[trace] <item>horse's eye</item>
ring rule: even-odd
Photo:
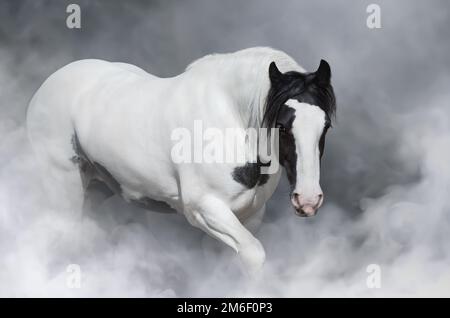
[[[276,128],[278,128],[280,132],[284,132],[282,133],[286,132],[286,129],[282,124],[278,123],[276,124]]]

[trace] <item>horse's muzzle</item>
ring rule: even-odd
[[[316,209],[312,207],[306,206],[308,207],[298,208],[300,209],[295,209],[297,215],[301,217],[309,217],[314,216],[317,212],[318,209]]]
[[[307,217],[314,216],[317,212],[323,202],[323,194],[321,193],[317,195],[314,199],[315,200],[306,200],[302,198],[302,196],[294,192],[291,197],[291,202],[295,210],[297,215],[303,217]]]

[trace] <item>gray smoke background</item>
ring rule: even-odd
[[[116,296],[160,297],[183,296],[285,296],[302,297],[349,296],[368,297],[391,296],[450,296],[450,163],[450,43],[449,39],[450,5],[449,1],[375,1],[381,7],[382,29],[366,28],[368,1],[285,1],[247,0],[215,1],[207,0],[173,1],[62,1],[0,0],[0,296],[43,296],[73,297]],[[325,203],[316,217],[309,219],[295,217],[289,202],[285,179],[269,203],[267,215],[257,236],[266,248],[267,260],[262,279],[251,282],[241,274],[236,257],[228,249],[219,249],[214,241],[189,225],[181,216],[154,214],[132,207],[115,197],[107,201],[95,215],[73,216],[48,211],[36,163],[27,141],[24,124],[27,105],[33,93],[50,74],[71,61],[84,58],[96,58],[133,63],[158,76],[172,76],[182,72],[188,63],[208,53],[225,52],[262,45],[284,50],[308,70],[315,70],[321,58],[327,59],[332,67],[333,81],[338,102],[337,122],[329,134],[322,169],[322,187],[325,193]],[[66,5],[77,2],[82,8],[82,30],[71,30],[65,27]],[[67,288],[68,264],[79,264],[81,271],[81,289]],[[367,267],[370,263],[380,265],[381,288],[367,288]]]

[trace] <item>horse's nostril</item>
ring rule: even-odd
[[[293,191],[291,199],[293,206],[297,209],[299,209],[301,205],[300,202],[300,197],[298,193],[294,192]]]
[[[323,201],[323,193],[320,193],[318,196],[317,204],[317,208],[318,208],[322,205]]]

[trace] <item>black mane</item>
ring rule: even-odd
[[[282,74],[281,78],[277,81],[272,81],[266,100],[265,110],[263,118],[262,127],[270,128],[275,127],[279,109],[288,99],[295,99],[301,102],[306,103],[320,107],[325,113],[330,122],[335,118],[336,108],[336,101],[332,85],[328,82],[324,83],[317,80],[315,73],[303,73],[292,71]]]

